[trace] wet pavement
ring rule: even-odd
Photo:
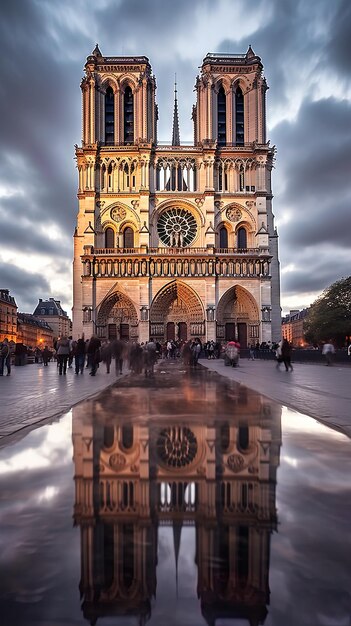
[[[93,378],[89,374],[89,370],[85,369],[83,375],[76,375],[74,367],[67,369],[66,375],[59,376],[56,362],[50,362],[46,368],[41,364],[35,364],[19,367],[13,367],[10,376],[0,377],[0,447],[23,436],[31,429],[50,419],[59,417],[77,403],[100,392],[119,379],[120,375],[116,376],[112,362],[111,373],[107,375],[105,366],[100,367],[97,375]]]
[[[320,364],[294,363],[292,372],[286,372],[282,364],[278,370],[275,361],[269,360],[258,360],[240,359],[239,367],[225,367],[223,359],[217,360],[206,360],[200,361],[205,367],[222,375],[238,382],[290,408],[301,412],[317,419],[337,430],[346,434],[351,438],[351,359],[349,366],[334,365],[329,367]]]
[[[276,369],[274,361],[241,359],[239,368],[226,367],[223,360],[214,360],[200,359],[200,365],[247,386],[288,407],[314,417],[351,437],[351,365],[342,367],[337,365],[328,367],[318,364],[294,364],[294,371],[290,373]],[[34,364],[23,367],[13,367],[11,377],[0,377],[0,448],[11,440],[15,440],[21,437],[32,428],[58,417],[82,400],[95,395],[115,382],[121,375],[116,376],[112,362],[111,373],[107,376],[105,366],[100,366],[97,377],[91,378],[86,369],[82,375],[75,376],[74,369],[68,369],[66,376],[58,376],[56,364],[51,362],[48,367]],[[128,368],[124,364],[123,375],[129,374]],[[162,367],[161,361],[157,367]]]
[[[66,626],[97,623],[103,626],[171,625],[252,626],[350,626],[351,573],[350,566],[350,522],[351,515],[350,440],[343,434],[313,419],[279,404],[212,370],[185,371],[179,362],[161,363],[154,379],[126,376],[94,398],[81,402],[58,421],[39,427],[0,449],[0,613],[2,626]]]

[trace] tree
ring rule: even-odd
[[[311,306],[307,317],[304,323],[304,328],[306,340],[314,344],[326,341],[331,340],[340,348],[350,341],[351,333],[351,275],[347,278],[338,280],[325,290]]]

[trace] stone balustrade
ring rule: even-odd
[[[147,248],[117,249],[95,249],[91,246],[86,246],[84,253],[81,258],[83,265],[83,276],[96,278],[105,277],[180,277],[184,278],[195,277],[204,277],[269,278],[271,256],[267,249],[235,249],[195,248]]]

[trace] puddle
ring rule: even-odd
[[[261,624],[269,626],[349,626],[351,577],[349,556],[351,507],[350,488],[350,443],[347,437],[311,419],[272,402],[238,384],[202,370],[189,374],[166,369],[152,379],[132,378],[122,380],[93,400],[80,403],[58,422],[33,430],[21,441],[0,450],[0,612],[3,626],[62,626],[100,623],[104,626],[172,625],[251,626]]]

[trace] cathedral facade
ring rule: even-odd
[[[243,347],[258,341],[279,341],[281,333],[280,286],[277,234],[272,209],[271,173],[276,152],[266,139],[266,85],[261,60],[250,47],[245,54],[206,54],[196,81],[196,103],[193,107],[194,145],[181,146],[176,91],[175,97],[172,142],[160,145],[157,138],[156,81],[147,57],[103,57],[97,45],[85,64],[85,75],[81,84],[83,103],[83,129],[81,146],[76,146],[79,209],[74,237],[73,290],[73,334],[113,339],[117,337],[134,341],[199,338],[203,341],[239,340]]]

